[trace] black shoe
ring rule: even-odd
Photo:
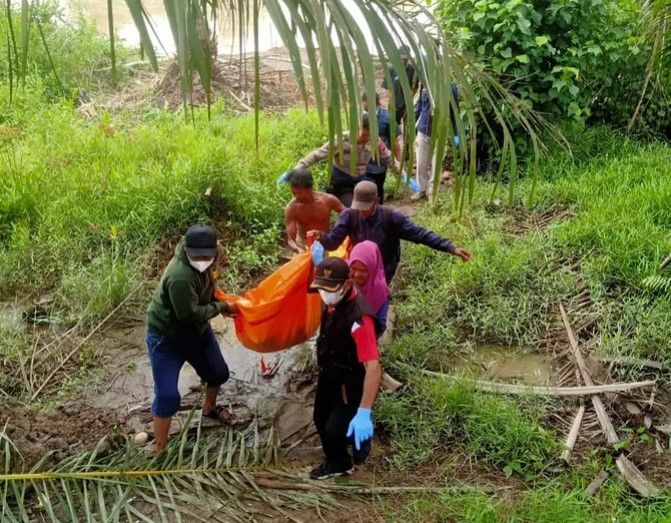
[[[310,472],[309,479],[322,480],[336,476],[347,476],[353,473],[352,465],[331,463],[325,461],[324,463]]]
[[[355,465],[359,465],[363,464],[367,460],[370,455],[371,451],[371,444],[370,439],[361,444],[361,447],[358,451],[355,446],[353,449],[353,461]]]

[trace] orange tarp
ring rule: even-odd
[[[315,335],[319,326],[321,314],[321,300],[318,293],[311,294],[307,292],[314,268],[309,251],[296,256],[260,283],[257,287],[246,292],[241,297],[228,295],[219,290],[215,291],[215,299],[236,303],[240,312],[235,316],[235,325],[236,335],[241,344],[247,348],[260,353],[267,353],[283,350],[306,341]],[[346,257],[347,247],[344,243],[338,251],[334,251],[330,256]]]

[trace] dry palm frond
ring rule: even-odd
[[[22,470],[22,456],[4,432],[0,435],[4,453],[5,474],[0,476],[3,497],[0,518],[2,522],[59,521],[94,521],[98,522],[141,521],[272,521],[282,517],[298,521],[291,512],[314,509],[327,510],[338,505],[329,490],[302,487],[310,484],[307,480],[292,476],[269,461],[276,455],[272,448],[278,442],[272,437],[263,445],[257,437],[249,449],[248,433],[228,429],[223,432],[205,434],[199,430],[194,437],[186,430],[173,440],[161,456],[150,458],[147,449],[138,449],[127,441],[114,452],[105,451],[109,442],[102,441],[93,451],[68,458],[50,469],[43,468],[50,456],[46,456],[28,472],[15,472]],[[262,488],[259,483],[278,480],[287,487],[283,490]]]

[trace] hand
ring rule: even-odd
[[[320,264],[324,258],[324,248],[322,244],[317,241],[315,241],[311,247],[310,251],[312,255],[312,261],[315,266]]]
[[[285,183],[289,173],[290,172],[286,171],[277,179],[277,185],[278,187]]]
[[[356,416],[351,421],[349,425],[348,431],[346,436],[349,437],[354,436],[355,446],[357,450],[360,450],[361,443],[372,439],[374,430],[371,417],[372,411],[369,409],[360,407],[357,412]]]
[[[409,184],[410,190],[414,193],[418,192],[420,189],[420,187],[415,178],[411,178]],[[407,172],[404,171],[402,177],[402,181],[404,184],[407,183]]]
[[[468,262],[470,261],[472,257],[470,253],[464,249],[460,248],[456,248],[453,254],[458,257],[462,259],[463,262]]]
[[[227,306],[226,312],[222,313],[228,316],[233,316],[238,313],[239,313],[239,309],[237,305],[235,303],[229,302],[225,302]]]
[[[317,241],[319,241],[320,240],[321,232],[317,230],[311,230],[306,233],[306,239]]]

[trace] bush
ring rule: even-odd
[[[381,421],[391,433],[395,448],[394,460],[398,466],[421,463],[429,459],[438,449],[454,442],[465,446],[471,456],[489,465],[501,467],[507,475],[520,474],[528,478],[545,470],[559,447],[552,433],[539,425],[541,411],[536,403],[520,403],[504,397],[476,393],[465,380],[449,385],[438,379],[406,376],[411,386],[409,394],[402,398],[382,396],[376,409],[377,420]]]
[[[73,24],[64,24],[62,8],[54,1],[32,3],[26,69],[25,74],[26,84],[39,87],[43,95],[51,99],[70,98],[77,94],[80,89],[99,88],[111,84],[111,61],[108,37],[102,35],[92,21],[82,16]],[[11,11],[12,26],[17,45],[17,52],[21,54],[21,11],[16,8]],[[0,16],[0,38],[4,44],[12,39],[6,9],[2,9]],[[9,88],[9,57],[6,51],[0,54],[0,80]],[[16,90],[20,69],[20,58],[11,53],[11,58],[14,86]],[[130,50],[117,41],[116,52],[118,63],[123,63],[131,54]],[[117,68],[118,79],[123,78],[124,68]]]
[[[641,73],[649,55],[642,40],[635,30],[640,11],[638,4],[632,0],[620,0],[613,2],[601,0],[446,0],[440,3],[438,14],[444,23],[446,33],[482,67],[490,69],[501,78],[501,82],[507,86],[532,108],[548,115],[562,118],[567,117],[582,122],[588,118],[595,100],[608,100],[614,90],[622,89],[622,77],[635,79],[641,85]]]

